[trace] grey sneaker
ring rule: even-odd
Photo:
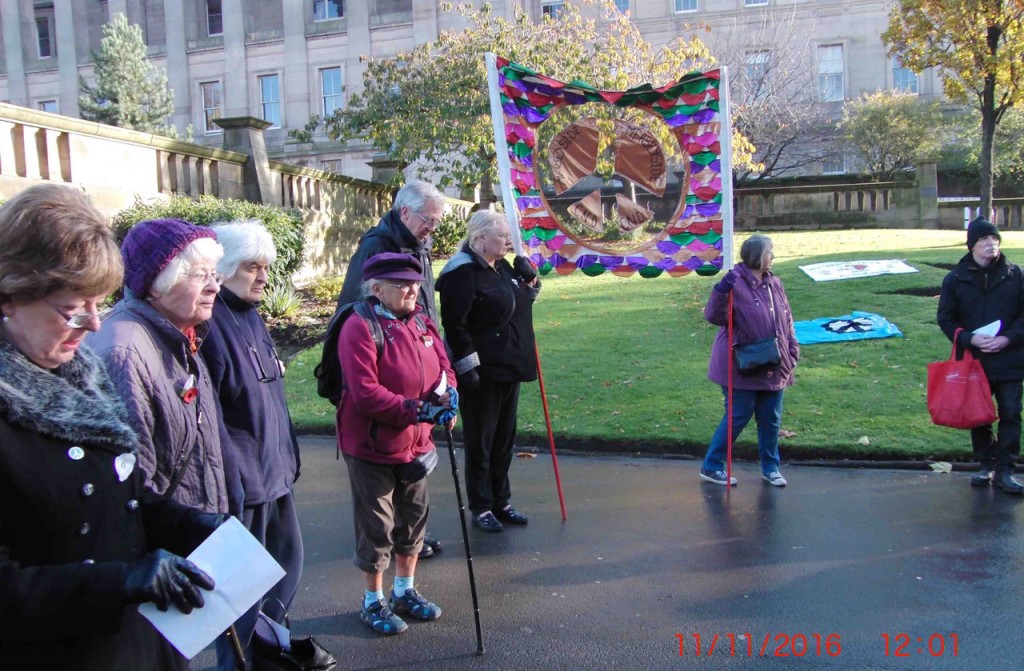
[[[737,486],[737,479],[734,477],[730,478],[725,470],[712,471],[701,469],[700,474],[700,480],[723,486],[725,486],[728,481],[731,486]]]
[[[391,610],[383,599],[379,600],[368,607],[364,605],[360,613],[361,621],[375,631],[383,635],[394,635],[407,631],[408,625]]]
[[[786,480],[779,471],[773,471],[762,475],[762,478],[772,486],[783,487],[787,485],[787,481]]]

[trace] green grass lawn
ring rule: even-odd
[[[776,272],[785,284],[797,320],[837,316],[857,310],[879,313],[900,327],[905,337],[804,346],[794,385],[786,391],[783,428],[796,434],[781,441],[783,458],[917,459],[970,460],[967,432],[936,427],[930,424],[926,406],[926,364],[949,356],[950,344],[935,324],[938,288],[947,270],[934,264],[954,264],[966,251],[962,231],[864,230],[860,231],[775,233]],[[621,278],[609,275],[592,278],[577,274],[547,277],[535,307],[535,323],[557,447],[568,449],[701,455],[723,412],[721,389],[706,379],[708,356],[717,329],[704,321],[702,310],[716,278]],[[287,380],[290,408],[300,431],[333,432],[334,408],[316,396],[312,370],[320,355],[316,347],[293,360]],[[821,261],[902,258],[921,271],[915,274],[815,283],[797,266]],[[523,385],[519,421],[519,445],[548,445],[538,384]],[[1011,261],[1024,262],[1024,232],[1003,233],[1003,248]],[[751,425],[737,441],[737,456],[756,456],[756,435]],[[930,289],[922,295],[899,292]]]

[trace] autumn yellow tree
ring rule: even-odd
[[[1007,110],[1024,100],[1024,3],[1020,0],[899,0],[891,11],[888,28],[883,35],[890,56],[898,57],[901,63],[918,73],[927,68],[935,68],[942,79],[944,92],[950,100],[974,106],[981,114],[981,152],[979,169],[981,212],[991,212],[995,130]]]

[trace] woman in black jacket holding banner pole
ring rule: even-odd
[[[526,525],[529,519],[510,504],[511,488],[508,474],[512,458],[520,382],[537,380],[537,365],[531,308],[540,288],[536,271],[525,257],[517,256],[512,265],[504,258],[510,250],[510,233],[506,215],[490,210],[479,210],[467,222],[467,237],[460,250],[443,268],[437,282],[441,300],[441,318],[460,388],[466,458],[465,476],[469,505],[475,525],[485,532],[503,531],[503,524]]]

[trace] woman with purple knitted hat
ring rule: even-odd
[[[131,424],[140,437],[138,461],[152,489],[182,503],[207,512],[227,513],[228,501],[219,430],[219,407],[205,364],[199,354],[221,281],[215,269],[223,251],[212,229],[176,219],[159,219],[140,222],[129,231],[120,249],[124,263],[124,296],[100,330],[87,338],[88,344],[104,361],[117,390],[128,406]]]

